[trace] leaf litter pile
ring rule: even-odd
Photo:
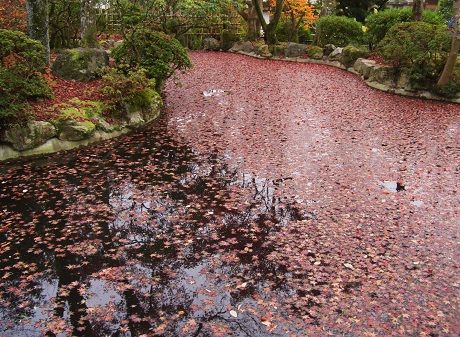
[[[142,130],[101,144],[69,152],[6,163],[0,167],[0,336],[451,336],[459,335],[460,135],[460,106],[398,97],[369,89],[352,74],[324,66],[260,60],[224,53],[192,53],[195,68],[168,83],[166,90],[166,110],[163,117]]]

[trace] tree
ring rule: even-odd
[[[242,4],[236,0],[234,0],[234,5],[237,11],[241,17],[246,21],[248,33],[247,36],[249,40],[253,40],[259,37],[259,34],[261,29],[261,25],[258,18],[257,12],[252,0],[245,0],[245,4]],[[260,1],[262,7],[261,0]]]
[[[277,40],[275,30],[278,24],[281,17],[284,1],[285,0],[276,0],[274,8],[271,8],[274,14],[271,19],[270,23],[267,23],[263,15],[262,5],[260,0],[251,0],[255,8],[262,28],[264,32],[264,38],[267,44],[276,44]]]
[[[423,0],[414,0],[413,2],[412,17],[414,21],[420,21],[422,17],[423,9]]]
[[[336,0],[322,0],[321,5],[320,16],[323,16],[334,15],[336,10],[337,5]]]
[[[97,37],[96,14],[96,8],[97,0],[81,0],[81,44],[83,47],[94,48],[98,46]]]
[[[27,0],[26,4],[28,20],[28,31],[30,37],[41,42],[45,48],[45,57],[48,64],[49,64],[50,51],[49,34],[49,21],[48,4],[48,0]]]
[[[451,49],[442,73],[439,79],[437,85],[442,86],[447,85],[452,79],[455,66],[457,59],[458,54],[460,50],[460,0],[454,0],[453,7],[454,12],[455,16],[451,20],[450,24],[452,31],[452,42]]]
[[[437,11],[441,14],[443,18],[447,21],[453,16],[453,0],[440,0],[439,2]]]
[[[337,7],[341,14],[343,14],[349,17],[356,18],[359,22],[364,22],[366,17],[368,14],[369,10],[373,8],[380,9],[384,8],[388,0],[338,0]]]
[[[311,24],[316,18],[313,6],[309,4],[309,0],[285,0],[284,3],[282,14],[285,17],[290,21],[290,35],[287,40],[292,41],[294,36],[302,25],[307,28],[311,25]],[[273,8],[275,5],[275,0],[270,0],[270,4]]]

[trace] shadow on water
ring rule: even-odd
[[[7,336],[63,335],[84,336],[284,336],[296,331],[295,325],[286,311],[277,314],[273,300],[290,297],[295,291],[285,285],[286,268],[266,258],[274,251],[274,235],[290,221],[303,219],[302,211],[277,196],[276,187],[281,181],[269,181],[242,174],[230,168],[215,154],[199,155],[170,136],[162,120],[147,129],[94,147],[5,166],[0,174],[1,227],[0,232],[0,334]]]

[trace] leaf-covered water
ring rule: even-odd
[[[168,84],[166,115],[143,130],[93,147],[6,164],[0,168],[0,335],[11,336],[61,335],[100,336],[458,336],[459,283],[458,276],[459,251],[460,109],[453,105],[412,100],[372,91],[351,74],[322,66],[263,61],[228,54],[198,53],[192,55],[196,68]],[[402,187],[395,193],[381,185],[386,180]]]

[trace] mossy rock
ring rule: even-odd
[[[366,58],[369,54],[368,50],[365,50],[351,45],[347,45],[349,46],[344,47],[342,51],[341,63],[343,63],[347,68],[353,66],[354,63],[360,58]]]
[[[311,59],[320,60],[323,58],[324,53],[322,48],[318,46],[309,45],[308,47],[307,45],[306,52],[307,54]]]
[[[31,121],[24,125],[14,125],[7,129],[4,133],[2,137],[2,141],[10,144],[14,149],[18,151],[22,151],[33,148],[40,145],[44,143],[49,139],[56,135],[56,129],[51,123],[42,121]]]
[[[62,121],[59,125],[59,133],[58,138],[61,140],[74,141],[78,141],[89,138],[92,136],[96,129],[96,125],[90,121],[83,121],[68,120]]]
[[[270,51],[273,56],[285,56],[285,50],[287,46],[287,43],[283,42],[282,42],[275,45],[271,45],[270,47]]]
[[[77,48],[75,49],[70,49],[62,51],[58,56],[52,67],[53,74],[67,80],[74,80],[86,82],[100,77],[100,71],[109,64],[109,58],[108,54],[105,50],[96,48]]]
[[[151,120],[157,116],[161,109],[163,105],[161,97],[156,91],[150,88],[146,88],[146,89],[138,93],[126,103],[125,107],[128,124],[136,126],[142,124]]]
[[[289,42],[286,47],[285,52],[285,56],[288,57],[296,58],[298,57],[302,57],[306,55],[307,47],[307,45],[297,43]]]

